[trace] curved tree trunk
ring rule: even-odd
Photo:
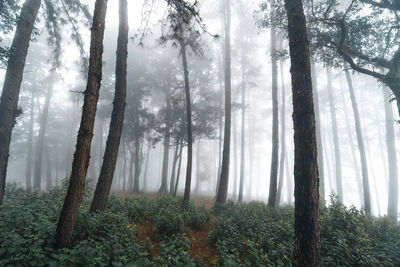
[[[225,62],[224,70],[225,82],[225,121],[224,134],[223,153],[221,171],[216,199],[216,203],[224,204],[227,198],[229,181],[230,150],[231,126],[231,54],[230,39],[231,17],[230,0],[223,0],[224,2],[225,10],[224,14],[225,20]]]
[[[272,138],[272,150],[271,161],[270,178],[269,191],[268,202],[268,206],[273,207],[276,205],[277,183],[278,175],[279,153],[279,129],[278,98],[278,90],[277,79],[278,75],[277,71],[276,48],[276,32],[274,27],[271,27],[271,47],[272,81],[272,105],[273,115]],[[271,4],[272,6],[272,11],[271,16],[274,17],[275,0],[272,0]]]
[[[371,214],[371,210],[370,191],[368,173],[366,155],[363,138],[361,130],[361,124],[357,104],[355,97],[353,86],[350,74],[346,66],[345,67],[345,72],[348,85],[349,89],[350,97],[355,121],[355,125],[360,156],[362,171],[363,188],[364,196],[364,206],[366,214],[369,215]]]
[[[295,179],[295,247],[293,261],[293,266],[320,266],[321,261],[319,204],[317,142],[316,138],[311,74],[309,56],[309,50],[307,37],[306,22],[301,0],[285,0],[285,7],[287,11],[292,82],[293,112],[295,159],[294,175]]]
[[[18,113],[17,107],[25,63],[32,32],[37,15],[41,4],[41,0],[26,0],[22,7],[20,16],[18,18],[16,30],[10,50],[10,55],[8,60],[7,69],[4,81],[3,88],[0,100],[0,185],[0,204],[2,203],[6,181],[6,177],[10,144],[12,132]]]
[[[189,81],[189,75],[186,56],[186,48],[183,40],[181,40],[181,52],[182,60],[184,75],[185,93],[186,107],[186,111],[188,142],[188,154],[187,159],[186,178],[184,195],[183,202],[184,208],[188,204],[190,197],[191,186],[192,168],[192,147],[193,143],[192,132],[192,124],[191,101]]]
[[[116,76],[115,83],[115,94],[113,103],[113,107],[110,124],[103,161],[92,203],[90,209],[91,212],[104,210],[106,207],[107,200],[113,180],[114,172],[118,154],[123,125],[126,102],[126,93],[127,51],[129,24],[128,26],[127,0],[119,0],[119,31],[117,45],[117,51],[116,68],[115,72]]]
[[[92,26],[91,31],[91,38],[88,80],[86,89],[84,93],[84,101],[80,126],[77,139],[76,149],[72,165],[72,170],[68,188],[61,213],[58,222],[56,232],[56,247],[60,248],[68,246],[70,244],[84,188],[88,165],[89,165],[91,143],[93,135],[93,130],[102,76],[102,65],[103,43],[107,5],[107,0],[96,0]]]
[[[398,214],[398,173],[397,158],[395,142],[394,125],[393,110],[392,105],[390,102],[390,94],[387,88],[383,88],[384,101],[385,109],[385,115],[386,137],[386,142],[388,158],[389,172],[389,179],[388,202],[387,213],[389,216],[393,216],[397,218]]]
[[[33,185],[33,189],[39,191],[41,190],[42,172],[41,173],[42,165],[43,154],[45,143],[44,145],[48,115],[50,104],[52,94],[54,77],[50,77],[49,87],[47,92],[45,102],[42,111],[40,119],[40,125],[37,142],[35,152],[34,178]]]

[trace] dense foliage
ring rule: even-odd
[[[144,198],[128,198],[110,197],[106,211],[101,213],[89,213],[90,194],[86,194],[79,215],[71,247],[58,250],[54,249],[54,233],[65,190],[65,185],[48,193],[28,192],[14,185],[9,185],[6,189],[5,201],[0,208],[0,266],[8,266],[162,266],[203,266],[207,265],[200,256],[191,254],[192,241],[189,237],[192,231],[203,230],[210,217],[209,211],[192,203],[184,210],[180,198],[164,197],[154,200],[148,200]],[[294,220],[293,207],[270,208],[260,202],[238,205],[231,203],[213,208],[214,226],[209,235],[209,242],[216,248],[219,265],[224,266],[290,266],[293,252]],[[322,241],[322,266],[400,266],[400,225],[391,218],[386,217],[378,218],[368,217],[355,208],[346,208],[333,199],[331,206],[321,208]],[[153,225],[154,240],[139,241],[138,234],[140,225]],[[154,253],[156,245],[158,253]]]
[[[277,209],[268,207],[260,202],[255,202],[247,204],[239,205],[227,204],[226,206],[214,208],[214,212],[218,217],[214,229],[210,234],[210,241],[216,245],[222,266],[260,266],[273,265],[286,266],[290,264],[294,246],[294,211],[292,207],[285,207]],[[333,197],[331,206],[321,208],[321,228],[322,266],[399,266],[400,226],[396,221],[389,217],[377,218],[365,216],[362,212],[354,208],[347,209]]]

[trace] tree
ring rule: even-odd
[[[331,68],[327,66],[327,81],[328,99],[330,111],[332,126],[333,142],[334,146],[335,162],[335,167],[336,187],[339,201],[343,204],[343,198],[342,177],[341,158],[340,151],[340,147],[339,140],[337,123],[335,105],[332,82],[332,75]]]
[[[362,173],[362,177],[364,206],[366,214],[369,215],[371,214],[371,210],[370,191],[368,175],[368,169],[366,159],[366,155],[363,136],[362,135],[360,118],[359,114],[353,86],[349,71],[345,67],[345,73],[350,95],[354,117],[355,123],[355,127],[357,135],[357,139],[360,156],[361,167]]]
[[[42,111],[40,119],[40,125],[37,142],[36,146],[35,155],[34,176],[33,189],[40,191],[41,189],[42,171],[41,173],[43,154],[45,144],[46,124],[47,126],[48,116],[49,110],[53,87],[54,79],[54,74],[51,74],[48,85],[45,102]]]
[[[229,178],[230,149],[231,127],[231,60],[230,34],[231,22],[231,13],[230,0],[223,0],[224,6],[224,35],[225,39],[224,54],[224,70],[225,92],[225,117],[224,136],[223,151],[221,171],[216,199],[216,203],[223,204],[226,202],[228,190]]]
[[[102,165],[99,177],[90,210],[91,212],[100,211],[105,209],[112,182],[119,149],[123,125],[126,102],[126,89],[127,83],[126,79],[127,73],[127,62],[128,50],[127,52],[129,26],[128,21],[128,7],[127,0],[119,0],[119,31],[117,45],[117,54],[115,74],[115,93],[109,131]]]
[[[86,175],[90,157],[90,147],[93,134],[93,130],[99,92],[102,76],[102,64],[103,42],[107,4],[107,0],[96,0],[92,26],[91,31],[91,40],[88,79],[86,89],[84,93],[84,101],[81,120],[77,140],[76,149],[72,165],[72,170],[66,195],[57,226],[56,233],[56,246],[60,248],[67,246],[70,243],[80,204],[84,188]]]
[[[392,106],[390,102],[390,94],[387,88],[383,88],[384,101],[385,109],[385,115],[386,137],[386,143],[387,149],[389,170],[388,201],[387,214],[390,216],[398,217],[398,171],[396,150],[394,134],[394,123]]]
[[[272,151],[271,160],[270,181],[268,202],[268,206],[273,207],[276,205],[277,183],[278,178],[279,150],[279,130],[278,99],[278,88],[277,81],[278,75],[277,71],[278,71],[276,55],[276,31],[274,26],[272,26],[270,39],[271,43],[271,51],[272,73],[272,103],[273,115],[272,138]],[[271,5],[271,18],[274,19],[275,0],[272,0]]]
[[[400,99],[400,47],[397,41],[400,31],[400,22],[398,18],[400,11],[397,1],[377,0],[352,0],[345,10],[338,0],[331,0],[321,2],[309,8],[309,15],[312,22],[310,25],[310,33],[312,34],[313,46],[318,55],[323,61],[334,62],[340,66],[343,59],[347,62],[352,69],[360,73],[368,75],[375,78],[390,88],[396,99]],[[398,111],[400,115],[400,102],[397,101]]]
[[[18,115],[18,111],[17,107],[20,88],[23,77],[23,73],[30,40],[36,18],[41,4],[41,0],[26,0],[22,8],[17,24],[16,32],[10,49],[10,54],[8,60],[7,69],[0,101],[0,186],[0,204],[2,203],[4,192],[9,152],[12,130]]]
[[[294,137],[295,153],[295,165],[294,169],[295,187],[295,246],[293,262],[294,266],[320,266],[320,231],[318,177],[317,150],[311,76],[308,40],[306,25],[306,21],[301,0],[285,0],[285,5],[288,21],[289,44],[291,63],[293,110]]]
[[[16,119],[19,115],[19,111],[17,107],[24,70],[26,57],[28,53],[28,49],[38,12],[41,5],[41,0],[25,0],[18,18],[16,30],[11,47],[8,52],[7,69],[0,101],[0,197],[0,205],[2,202],[6,180],[9,151],[12,132]],[[73,39],[77,45],[81,48],[81,54],[84,54],[83,45],[77,28],[71,16],[66,19],[61,19],[56,16],[55,7],[52,1],[45,1],[46,11],[46,27],[49,34],[48,42],[53,51],[53,56],[54,64],[58,67],[61,54],[60,36],[60,21],[67,23],[71,23],[73,27]],[[76,14],[82,12],[88,17],[90,17],[85,6],[78,1],[65,0],[62,9],[68,15],[70,11]],[[15,11],[17,7],[14,5],[8,5],[0,14],[9,10]],[[0,30],[5,25],[0,23]],[[4,57],[0,55],[0,59],[4,61]],[[0,54],[5,50],[0,49]],[[9,19],[4,20],[9,22]]]

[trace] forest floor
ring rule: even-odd
[[[217,260],[218,260],[216,247],[209,243],[208,237],[210,232],[213,228],[214,222],[214,218],[212,215],[209,220],[203,229],[198,231],[194,230],[188,233],[188,237],[191,241],[191,252],[192,258],[198,256],[202,259],[203,263],[207,266],[213,266],[217,265]],[[155,225],[151,220],[147,220],[141,224],[137,226],[137,231],[138,239],[141,244],[145,244],[148,237],[153,245],[152,255],[154,256],[159,255],[159,250],[161,242],[156,239],[154,235],[154,231]],[[214,204],[214,199],[209,198],[205,196],[194,196],[190,199],[195,203],[196,206],[204,206],[207,210],[211,210]],[[146,193],[140,193],[136,194],[126,193],[117,193],[116,196],[123,197],[135,198],[144,197],[148,199],[157,199],[162,195],[154,193],[152,194]]]

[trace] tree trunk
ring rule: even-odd
[[[169,190],[171,195],[175,194],[174,193],[175,180],[176,172],[176,166],[178,159],[179,145],[179,141],[177,141],[176,144],[173,161],[171,175],[170,184],[170,188]]]
[[[237,173],[238,167],[237,147],[237,114],[234,110],[232,113],[233,118],[232,123],[232,127],[233,147],[233,195],[233,199],[237,199],[238,179],[238,171]],[[236,103],[237,98],[235,95],[234,98],[233,102]]]
[[[134,178],[133,193],[139,193],[140,190],[139,185],[139,181],[141,165],[140,152],[141,143],[139,137],[136,137],[135,144],[135,161]]]
[[[273,207],[276,205],[277,183],[278,176],[279,150],[279,125],[278,102],[277,70],[276,49],[276,32],[274,27],[271,27],[271,37],[270,35],[271,42],[271,46],[272,80],[272,105],[273,115],[272,138],[272,150],[271,161],[270,178],[269,191],[268,202],[268,206]],[[272,17],[274,17],[275,1],[276,0],[272,0]]]
[[[168,193],[168,177],[169,159],[170,137],[170,126],[171,128],[170,122],[171,104],[171,100],[169,95],[167,95],[166,98],[166,108],[167,106],[166,115],[166,122],[164,140],[163,162],[162,165],[162,173],[161,186],[158,192],[161,194],[165,194]]]
[[[6,181],[6,177],[10,144],[12,132],[18,114],[18,110],[17,106],[21,84],[23,77],[23,73],[30,40],[35,21],[41,4],[41,0],[26,0],[22,7],[20,16],[18,18],[16,30],[10,50],[10,53],[0,101],[0,186],[0,204],[2,203]]]
[[[197,142],[196,149],[196,185],[194,190],[195,194],[198,194],[200,190],[200,179],[201,181],[200,176],[200,157],[201,159],[200,150],[200,146],[201,148],[200,142],[202,141],[198,140]]]
[[[319,181],[319,191],[322,201],[325,201],[325,181],[324,164],[323,149],[323,145],[321,131],[321,121],[320,116],[319,99],[318,95],[317,74],[315,68],[315,63],[313,60],[311,63],[312,76],[313,88],[313,96],[315,112],[316,128],[317,145],[318,155],[318,159]]]
[[[179,161],[178,165],[177,176],[175,186],[173,197],[176,197],[177,193],[178,185],[179,185],[179,181],[181,166],[182,158],[183,142],[184,138],[182,136],[180,144]]]
[[[47,143],[45,148],[46,164],[46,190],[49,191],[53,188],[52,177],[51,160],[50,153],[50,149]]]
[[[30,117],[29,128],[27,146],[28,148],[26,162],[26,190],[28,191],[32,189],[32,164],[33,144],[33,134],[34,106],[34,91],[32,91],[31,98]]]
[[[216,198],[216,203],[223,204],[226,202],[228,190],[229,180],[230,147],[231,129],[231,56],[230,37],[231,19],[231,15],[230,0],[223,0],[225,10],[224,14],[225,22],[225,64],[224,68],[225,88],[225,121],[224,134],[223,155],[222,160],[221,173],[219,181],[218,192]]]
[[[357,104],[355,97],[353,86],[350,74],[346,65],[345,68],[345,72],[348,85],[349,89],[350,97],[355,121],[355,125],[357,136],[358,145],[360,154],[360,158],[362,170],[363,187],[364,197],[364,206],[366,214],[369,215],[371,214],[370,190],[369,184],[368,173],[367,163],[363,137],[362,137],[360,117],[359,116]]]
[[[327,66],[327,83],[328,97],[331,117],[332,125],[332,129],[334,146],[335,162],[335,167],[336,185],[339,202],[343,204],[343,195],[342,178],[341,157],[340,152],[340,148],[338,134],[336,114],[335,106],[335,102],[333,94],[331,68]]]
[[[285,118],[286,110],[286,105],[285,100],[286,102],[285,89],[284,81],[283,68],[283,60],[280,60],[280,64],[281,84],[281,150],[279,166],[279,179],[277,195],[276,202],[276,206],[279,206],[281,199],[282,190],[284,175],[284,165],[286,150],[286,122]],[[283,40],[281,38],[280,40],[280,50],[282,50],[282,44]]]
[[[126,156],[126,146],[127,145],[123,144],[123,172],[122,191],[125,192],[126,192],[126,167],[127,163]]]
[[[244,48],[243,31],[242,34],[242,47],[241,51],[242,55],[241,64],[241,72],[242,77],[241,86],[241,101],[242,99],[241,107],[242,105],[241,114],[241,142],[240,163],[240,177],[239,192],[238,201],[240,204],[243,200],[244,175],[245,169],[245,94],[246,88],[245,79],[244,58],[245,53]]]
[[[189,81],[189,75],[186,56],[186,49],[183,39],[180,43],[181,48],[181,52],[182,60],[184,75],[185,95],[186,103],[186,111],[188,142],[188,149],[187,162],[186,175],[185,188],[183,202],[184,208],[188,204],[190,197],[191,186],[192,168],[192,147],[193,143],[192,132],[192,120],[191,101]]]
[[[91,38],[88,80],[86,89],[84,93],[84,102],[82,112],[81,122],[77,138],[76,150],[74,156],[71,175],[67,192],[56,230],[56,247],[61,248],[65,247],[70,244],[84,188],[86,175],[90,157],[90,150],[93,134],[93,130],[96,113],[98,99],[102,76],[102,64],[103,42],[107,4],[107,0],[96,0],[92,26],[91,29]]]
[[[285,0],[285,8],[287,12],[292,81],[293,113],[295,156],[294,178],[295,176],[295,247],[293,261],[293,266],[320,266],[321,262],[320,255],[321,250],[320,243],[319,193],[318,184],[317,143],[315,129],[314,111],[308,41],[307,38],[306,21],[301,0]]]
[[[342,96],[342,99],[344,110],[345,119],[347,132],[350,146],[351,153],[353,161],[354,167],[354,171],[356,175],[356,177],[359,193],[360,205],[363,209],[364,205],[364,199],[363,194],[362,179],[359,170],[358,160],[355,153],[356,149],[354,144],[353,141],[352,133],[349,121],[347,109],[344,96],[343,87],[341,92]]]
[[[150,154],[151,146],[151,142],[149,141],[148,140],[147,145],[146,159],[144,175],[143,180],[143,191],[145,192],[147,189],[148,173],[148,169]]]
[[[392,216],[397,218],[398,214],[398,173],[397,158],[395,142],[394,126],[394,122],[392,105],[390,101],[390,94],[387,88],[383,88],[384,101],[385,109],[385,115],[386,137],[386,142],[388,158],[389,172],[389,180],[388,201],[387,215]]]
[[[40,125],[35,152],[34,178],[33,185],[33,189],[40,191],[41,189],[41,181],[42,171],[41,173],[43,154],[44,146],[44,142],[48,115],[50,103],[52,94],[54,77],[50,77],[50,79],[45,100],[40,119]]]
[[[117,54],[115,74],[116,74],[115,85],[115,91],[112,114],[110,124],[103,161],[100,172],[99,177],[90,210],[91,212],[102,211],[106,208],[107,200],[113,179],[115,167],[118,155],[119,148],[124,118],[124,114],[126,103],[126,96],[127,56],[128,32],[129,28],[128,21],[127,0],[119,0],[119,29],[117,45]]]

